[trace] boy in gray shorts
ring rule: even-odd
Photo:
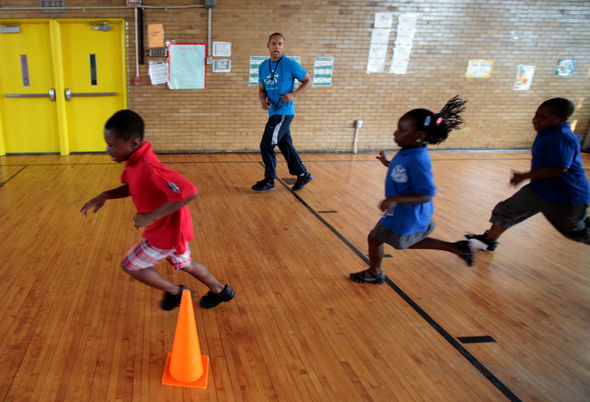
[[[466,238],[471,240],[473,246],[490,252],[495,250],[498,244],[497,240],[504,231],[536,214],[541,212],[558,231],[568,238],[583,243],[590,244],[590,219],[587,215],[587,208],[590,201],[590,186],[582,164],[580,140],[572,131],[568,120],[574,110],[574,106],[569,100],[562,98],[553,98],[542,103],[538,108],[532,122],[537,134],[532,147],[531,171],[525,172],[515,172],[510,181],[512,185],[516,185],[530,178],[530,182],[505,201],[498,203],[492,212],[490,229],[479,235],[467,234]]]

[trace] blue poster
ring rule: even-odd
[[[168,85],[170,89],[204,89],[206,85],[206,44],[198,43],[171,43],[168,48],[169,60],[169,76]]]

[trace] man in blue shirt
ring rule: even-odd
[[[253,185],[252,189],[258,192],[264,192],[274,190],[274,180],[276,176],[276,158],[274,149],[277,144],[287,162],[290,174],[298,176],[296,182],[292,188],[293,192],[299,190],[312,180],[312,176],[304,166],[293,144],[290,132],[290,124],[295,115],[294,98],[302,94],[312,83],[308,74],[297,62],[283,55],[284,43],[284,36],[279,33],[274,33],[269,37],[267,45],[271,58],[266,60],[259,66],[259,98],[262,108],[268,110],[269,118],[260,145],[261,154],[265,167],[264,179]],[[294,79],[300,80],[301,85],[294,91]]]

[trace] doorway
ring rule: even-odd
[[[3,20],[0,24],[0,51],[4,59],[0,66],[0,155],[26,153],[59,153],[65,156],[71,152],[96,152],[104,150],[103,127],[105,122],[115,111],[126,108],[127,103],[125,23],[122,19],[66,19],[62,20]]]

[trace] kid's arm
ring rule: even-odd
[[[384,151],[380,151],[376,159],[378,159],[384,166],[389,167],[390,161],[386,158],[385,153]]]
[[[391,196],[385,199],[380,203],[379,208],[384,211],[387,211],[391,209],[397,204],[408,204],[413,205],[422,204],[430,201],[434,197],[417,193],[413,193],[411,194]]]
[[[134,217],[135,228],[138,229],[149,225],[158,220],[179,210],[197,197],[198,193],[194,193],[194,194],[180,201],[169,201],[152,211],[148,213],[137,213]]]
[[[525,180],[530,179],[542,179],[557,176],[564,173],[568,170],[567,168],[557,167],[545,167],[537,169],[526,172],[514,172],[511,178],[510,183],[514,186]]]
[[[80,211],[80,213],[87,217],[88,210],[91,209],[93,214],[97,212],[105,203],[109,199],[124,198],[130,196],[129,188],[127,184],[123,184],[122,186],[104,192],[100,194],[83,205]]]

